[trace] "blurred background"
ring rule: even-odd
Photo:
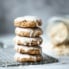
[[[60,14],[60,16],[69,14],[69,0],[0,0],[0,35],[13,34],[14,34],[14,27],[13,22],[16,17],[18,17],[26,15],[34,15],[40,17],[43,21],[43,27],[42,25],[43,31],[45,29],[47,25],[47,21],[50,17],[55,16],[59,16]]]
[[[13,24],[14,19],[21,16],[29,15],[33,15],[37,16],[41,18],[43,22],[42,28],[44,32],[45,35],[45,30],[48,23],[47,22],[48,19],[53,16],[59,16],[68,15],[69,13],[69,0],[0,0],[0,33],[1,37],[0,35],[0,41],[1,41],[8,44],[10,41],[11,43],[11,41],[13,37],[9,37],[15,34],[14,33],[15,28]]]

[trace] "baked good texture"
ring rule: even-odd
[[[20,36],[29,37],[39,37],[42,33],[42,32],[41,28],[35,27],[37,28],[22,28],[16,27],[15,31],[16,35]]]
[[[48,31],[48,35],[49,35],[51,40],[54,45],[61,44],[64,42],[69,41],[69,24],[67,19],[62,17],[54,17],[50,19],[49,22]]]
[[[36,56],[25,54],[16,53],[14,57],[15,61],[20,62],[37,62],[38,60],[38,62],[42,60],[42,56],[38,56],[34,55]]]
[[[15,44],[28,46],[39,46],[42,42],[42,38],[40,37],[32,38],[24,37],[16,36],[14,39]]]
[[[69,44],[61,44],[63,45],[59,45],[53,46],[53,49],[58,56],[68,56],[69,54]]]
[[[37,46],[35,47],[31,47],[19,45],[15,45],[14,50],[15,48],[16,52],[20,53],[25,54],[37,55],[41,55],[41,47]]]
[[[69,34],[68,29],[66,25],[67,24],[61,23],[59,23],[57,24],[51,28],[51,30],[50,35],[53,43],[57,45],[58,44],[60,44],[67,40],[69,40]]]
[[[35,16],[25,16],[23,17],[19,17],[14,20],[14,26],[19,27],[36,27],[41,26],[42,22],[40,21],[42,20]]]

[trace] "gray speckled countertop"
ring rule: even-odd
[[[53,63],[40,65],[34,65],[22,66],[9,67],[0,67],[0,69],[13,69],[11,68],[16,69],[69,69],[69,58],[64,58],[62,59],[61,57],[61,61],[60,61],[57,63]],[[12,40],[14,36],[15,35],[7,35],[3,36],[0,36],[0,41],[4,42],[6,45],[4,46],[9,45],[10,45],[10,42],[13,46],[13,41]]]
[[[36,65],[31,66],[33,65],[28,66],[24,66],[14,67],[4,67],[6,68],[0,67],[0,69],[69,69],[69,64],[62,64],[58,63],[56,64],[50,64],[38,65],[34,66]]]

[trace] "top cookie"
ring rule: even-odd
[[[41,26],[42,22],[40,21],[42,20],[35,16],[25,16],[23,17],[19,17],[14,20],[14,26],[19,27],[36,27]]]

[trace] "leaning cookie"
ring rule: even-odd
[[[69,44],[63,44],[61,45],[57,45],[53,47],[53,51],[55,51],[56,55],[61,56],[69,56]]]
[[[26,54],[36,55],[40,55],[41,53],[41,48],[39,46],[33,47],[23,46],[19,45],[15,45],[14,49],[19,53]]]
[[[42,38],[40,37],[32,38],[24,37],[16,36],[14,39],[15,44],[28,46],[39,46],[42,42]]]
[[[15,31],[16,35],[27,37],[38,37],[42,34],[42,30],[39,28],[38,27],[34,28],[22,28],[16,27]]]
[[[38,62],[42,60],[42,56],[36,56],[25,54],[16,53],[14,57],[15,61],[20,62],[34,62],[38,61]]]
[[[36,27],[41,26],[42,22],[40,21],[42,20],[35,16],[25,16],[23,17],[19,17],[14,20],[14,26],[19,27]]]

